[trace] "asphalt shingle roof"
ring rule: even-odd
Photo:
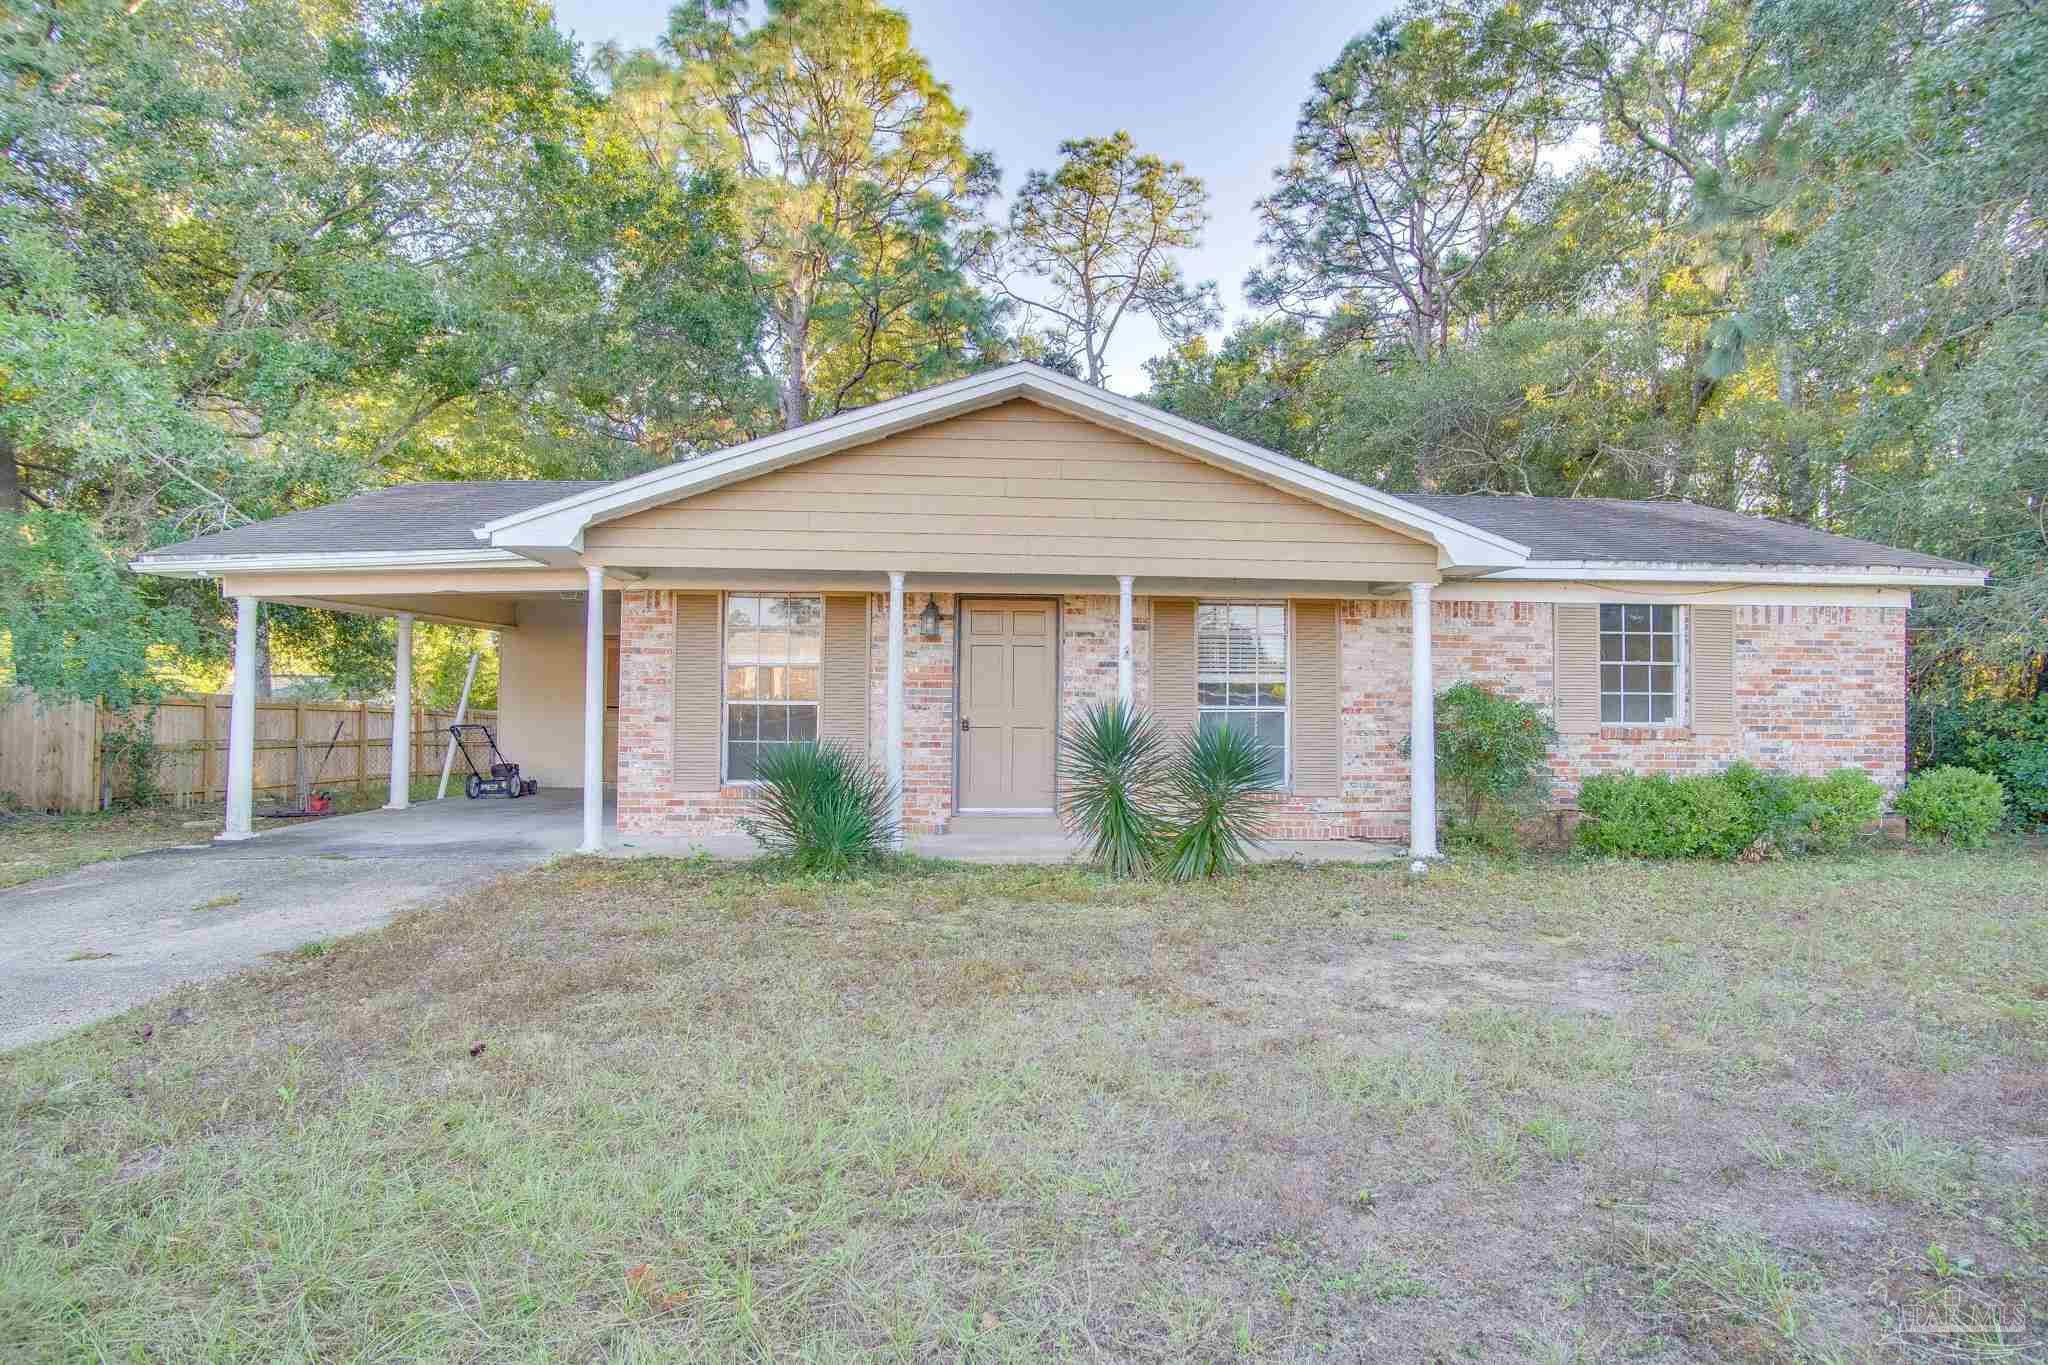
[[[1686,503],[1487,495],[1402,495],[1405,500],[1530,547],[1532,560],[1670,564],[1747,565],[1859,568],[1868,567],[1968,570],[1971,565],[1773,520]]]
[[[602,481],[533,481],[503,480],[399,485],[368,492],[325,506],[285,515],[150,551],[147,559],[172,559],[199,556],[477,550],[482,547],[471,532],[476,526],[603,485]]]
[[[1677,564],[1861,568],[1970,569],[1966,564],[1752,516],[1684,503],[1485,495],[1403,495],[1406,501],[1529,546],[1534,560]],[[163,560],[205,556],[463,550],[479,549],[472,528],[603,484],[597,481],[478,481],[401,485],[151,551],[147,558]]]

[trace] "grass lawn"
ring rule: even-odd
[[[183,808],[158,807],[51,816],[33,812],[0,811],[0,888],[67,873],[91,864],[156,848],[204,842],[220,831],[224,817],[221,803],[195,804]],[[360,793],[349,787],[335,789],[335,815],[381,807],[389,794],[384,786],[375,786]],[[413,780],[413,800],[432,799],[438,785],[438,775]],[[258,803],[257,812],[278,806],[277,800]]]
[[[0,1359],[1323,1359],[1600,1361],[2041,1359],[2048,1350],[2048,855],[2015,849],[1757,866],[1453,865],[1413,883],[1399,869],[1270,869],[1188,892],[1057,869],[915,867],[861,884],[822,885],[685,861],[568,860],[70,1037],[0,1058],[9,1179],[0,1190]]]

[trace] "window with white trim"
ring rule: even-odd
[[[1196,614],[1198,723],[1205,729],[1224,727],[1238,729],[1270,753],[1283,784],[1287,779],[1288,728],[1288,611],[1285,602],[1200,602]]]
[[[1604,604],[1600,605],[1600,702],[1602,723],[1672,724],[1682,720],[1684,612],[1674,605]]]
[[[724,778],[730,782],[755,781],[763,752],[817,740],[821,649],[824,608],[823,597],[779,594],[728,594],[725,605],[723,690],[725,715]]]

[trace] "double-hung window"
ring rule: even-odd
[[[1285,602],[1202,602],[1196,607],[1197,695],[1200,725],[1206,730],[1226,727],[1239,730],[1272,755],[1273,770],[1283,783],[1288,780],[1288,610]]]
[[[1600,608],[1600,702],[1602,723],[1674,724],[1681,721],[1683,638],[1683,614],[1680,608],[1668,605],[1604,604]]]
[[[726,597],[724,642],[725,780],[731,782],[755,781],[763,753],[817,739],[823,611],[823,597],[776,594],[731,594]]]

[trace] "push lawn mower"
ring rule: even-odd
[[[502,796],[513,799],[538,793],[537,780],[521,779],[519,765],[505,760],[489,727],[481,722],[450,725],[449,731],[470,771],[465,783],[465,794],[470,799],[477,799],[485,795]]]

